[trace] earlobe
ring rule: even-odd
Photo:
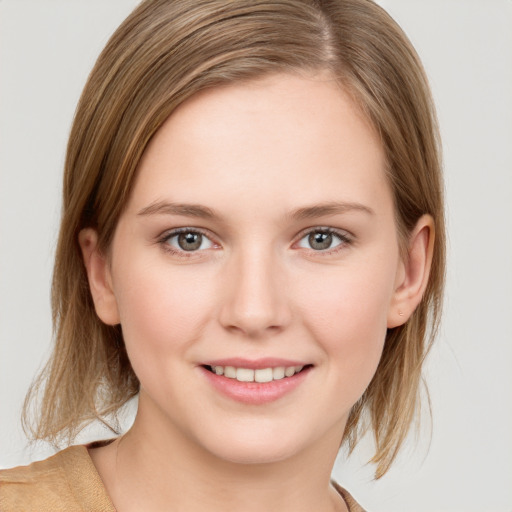
[[[432,258],[435,234],[434,223],[431,215],[423,215],[418,221],[410,236],[406,260],[401,262],[395,285],[395,289],[388,314],[387,328],[392,328],[404,324],[410,317],[420,302],[422,298],[428,283]]]
[[[79,243],[87,273],[90,290],[98,316],[106,325],[116,325],[120,323],[119,313],[116,300],[113,289],[110,269],[106,258],[99,249],[97,232],[91,228],[87,228],[80,231],[79,236]]]

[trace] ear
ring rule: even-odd
[[[406,260],[401,262],[398,269],[395,287],[388,314],[387,327],[392,328],[404,324],[410,317],[420,302],[422,298],[428,283],[432,259],[435,234],[433,218],[429,215],[423,215],[418,221],[409,238]]]
[[[120,323],[119,313],[116,300],[113,289],[111,274],[108,262],[106,258],[100,251],[98,245],[98,236],[96,231],[91,228],[87,228],[80,231],[78,239],[87,273],[91,293],[94,303],[96,312],[99,318],[107,325],[115,325]]]

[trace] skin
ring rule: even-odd
[[[433,241],[432,219],[423,216],[410,237],[407,262],[400,258],[391,190],[386,180],[384,154],[377,135],[350,98],[329,75],[299,76],[282,74],[243,84],[235,84],[199,93],[179,107],[154,136],[141,161],[133,193],[119,221],[108,257],[97,249],[97,234],[89,228],[79,234],[97,314],[106,324],[122,324],[128,354],[141,384],[139,407],[133,427],[122,439],[89,452],[118,511],[165,510],[171,502],[175,510],[281,510],[346,510],[346,506],[329,485],[330,474],[351,408],[374,376],[382,351],[387,329],[405,322],[421,299],[428,277]],[[230,357],[281,357],[313,365],[302,384],[279,400],[263,405],[245,405],[222,395],[209,384],[200,366],[205,361]],[[170,235],[176,227],[204,232],[202,249],[185,253]],[[148,208],[163,202],[200,205],[216,213],[214,218],[166,211],[148,213]],[[307,231],[325,227],[337,230],[329,250],[312,248]],[[292,213],[325,203],[344,203],[337,211],[311,210],[305,219]]]

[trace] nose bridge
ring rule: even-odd
[[[240,331],[252,337],[258,336],[271,331],[281,330],[289,320],[289,307],[283,282],[278,255],[269,247],[254,246],[233,255],[229,265],[229,271],[226,276],[229,283],[226,283],[228,291],[221,315],[221,323],[228,329]]]

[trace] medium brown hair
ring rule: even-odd
[[[69,140],[65,165],[62,219],[54,269],[52,296],[55,343],[52,357],[27,396],[23,423],[35,439],[70,442],[84,425],[96,419],[106,423],[140,388],[127,356],[120,326],[104,325],[96,315],[78,242],[79,231],[88,226],[98,231],[100,249],[107,251],[120,216],[130,195],[139,161],[153,135],[178,106],[198,91],[223,84],[254,79],[273,73],[330,71],[352,96],[380,136],[387,161],[387,172],[395,204],[397,230],[403,243],[423,213],[434,218],[435,242],[430,279],[421,303],[405,325],[388,330],[382,357],[372,382],[351,412],[343,439],[352,450],[365,429],[372,428],[376,444],[376,477],[382,476],[393,461],[410,428],[418,404],[422,365],[440,318],[445,262],[445,243],[440,152],[435,114],[425,74],[415,50],[399,27],[382,8],[369,0],[148,0],[141,3],[112,36],[92,70],[79,102]],[[30,401],[44,388],[36,427],[31,429],[28,414]]]

